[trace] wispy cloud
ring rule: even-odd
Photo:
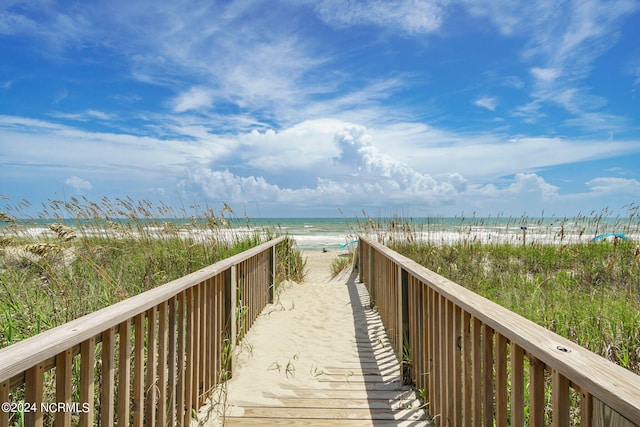
[[[35,29],[37,25],[33,20],[22,14],[16,13],[9,10],[5,7],[2,14],[0,14],[0,34],[9,35],[31,31]]]
[[[116,117],[112,114],[97,110],[85,110],[87,111],[76,113],[70,113],[57,111],[49,114],[51,117],[82,122],[87,122],[95,120],[108,121],[113,121]]]
[[[324,0],[316,3],[316,9],[323,20],[329,24],[341,27],[345,26],[374,24],[388,29],[392,31],[397,31],[410,35],[416,35],[434,32],[440,28],[444,21],[445,9],[440,1],[434,0],[376,0],[368,2],[332,0]]]
[[[172,101],[172,110],[178,113],[182,113],[191,110],[197,110],[204,107],[205,108],[211,107],[213,103],[214,94],[211,89],[203,87],[192,87],[187,91],[180,94]]]
[[[469,11],[476,15],[485,17],[494,23],[499,30],[507,36],[518,35],[526,37],[528,41],[522,52],[522,60],[531,64],[532,90],[530,94],[533,104],[520,107],[519,112],[529,122],[535,122],[541,117],[540,111],[550,104],[561,107],[578,116],[592,112],[607,100],[592,95],[583,81],[590,73],[596,60],[618,40],[622,17],[627,16],[638,11],[640,4],[634,0],[603,1],[599,0],[558,2],[554,0],[544,0],[536,2],[530,2],[506,0],[465,1]]]
[[[626,155],[640,152],[640,140],[612,141],[593,139],[576,139],[564,138],[512,136],[495,133],[454,132],[418,124],[407,124],[371,129],[376,145],[380,151],[389,154],[413,167],[428,171],[435,176],[456,171],[471,180],[491,180],[521,172],[530,172],[553,166]]]
[[[493,97],[483,97],[479,98],[474,101],[474,105],[495,112],[497,105],[497,98]]]

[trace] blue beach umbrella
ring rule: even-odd
[[[350,245],[357,244],[358,242],[358,240],[353,240],[353,241],[345,243],[339,246],[341,250],[342,249],[346,248]]]
[[[603,234],[595,236],[592,240],[593,241],[597,241],[611,237],[614,237],[619,238],[623,240],[629,240],[629,238],[622,233],[605,233],[607,234]]]

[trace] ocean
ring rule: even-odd
[[[301,250],[322,250],[335,251],[348,250],[349,244],[361,234],[385,242],[404,239],[408,236],[417,241],[426,241],[438,244],[448,244],[463,241],[481,241],[487,243],[527,243],[568,244],[610,239],[615,235],[625,239],[640,240],[640,222],[638,218],[603,218],[599,217],[561,218],[531,218],[527,217],[511,218],[499,217],[495,218],[436,217],[432,218],[273,218],[250,219],[238,218],[228,219],[228,225],[220,227],[219,235],[250,233],[269,229],[277,233],[292,236]],[[12,226],[7,223],[0,223],[0,234],[17,233],[36,237],[40,235],[52,235],[49,224],[63,222],[66,226],[82,228],[84,232],[99,234],[101,229],[112,228],[109,224],[87,226],[85,220],[20,220]],[[201,236],[211,232],[204,224],[190,219],[165,218],[138,220],[117,219],[111,220],[123,226],[140,223],[151,232],[164,233],[169,225],[183,236]]]

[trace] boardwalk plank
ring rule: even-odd
[[[321,420],[305,419],[293,420],[290,418],[271,418],[267,421],[269,426],[313,427],[331,426],[366,427],[370,427],[374,421],[371,420],[339,419],[328,420],[328,419]],[[225,421],[225,426],[231,425],[254,426],[265,426],[265,418],[253,418],[245,417],[243,418],[230,418]],[[425,425],[423,421],[375,421],[375,427],[416,427]]]
[[[266,406],[254,407],[232,408],[229,415],[227,415],[227,419],[236,416],[243,417],[268,419],[273,418],[305,419],[320,419],[324,420],[345,419],[374,420],[394,420],[417,421],[421,419],[422,412],[417,410],[398,410],[363,408],[353,408],[343,404],[334,408],[316,407],[270,407]]]

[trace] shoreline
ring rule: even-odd
[[[633,241],[640,241],[640,223],[634,218],[600,219],[582,218],[556,221],[552,219],[526,220],[474,218],[470,220],[455,218],[444,218],[431,220],[400,220],[383,222],[316,218],[268,219],[250,222],[251,226],[235,221],[228,226],[208,227],[188,220],[174,219],[168,222],[161,218],[140,223],[108,223],[80,222],[73,220],[21,220],[12,224],[0,224],[0,237],[15,237],[31,240],[56,238],[56,233],[48,227],[55,223],[61,223],[82,235],[91,237],[122,238],[144,237],[231,241],[239,237],[257,234],[287,235],[295,239],[298,249],[320,251],[324,248],[330,251],[342,251],[341,246],[354,240],[360,235],[385,243],[392,241],[409,241],[426,244],[451,245],[462,243],[507,244],[542,244],[559,245],[588,243],[600,236],[607,236],[597,240],[615,240],[614,235],[619,233]]]

